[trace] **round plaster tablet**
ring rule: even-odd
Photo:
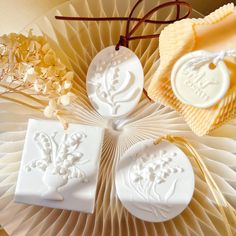
[[[207,108],[217,103],[226,93],[230,85],[230,78],[229,73],[227,67],[223,61],[219,61],[215,68],[210,66],[212,61],[209,59],[212,54],[213,53],[201,50],[189,53],[180,58],[175,64],[172,70],[171,77],[171,83],[173,91],[176,96],[181,102],[200,108]]]
[[[188,205],[192,197],[194,189],[194,173],[190,161],[182,151],[176,146],[168,142],[162,142],[158,145],[154,145],[152,140],[146,140],[137,143],[127,150],[120,160],[117,170],[115,182],[118,196],[125,208],[136,217],[146,221],[155,222],[161,222],[169,220],[180,214]]]
[[[119,50],[115,50],[115,46],[111,46],[104,49],[97,54],[92,61],[88,69],[86,83],[88,96],[93,106],[102,116],[110,118],[121,117],[129,114],[135,107],[138,103],[142,94],[144,79],[143,69],[140,61],[136,55],[128,48],[120,46]]]

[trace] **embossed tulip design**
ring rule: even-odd
[[[162,150],[158,154],[154,154],[137,158],[135,164],[130,168],[129,173],[129,179],[132,186],[138,195],[145,200],[148,204],[149,202],[158,201],[163,203],[161,205],[155,204],[155,206],[149,205],[137,206],[145,211],[150,212],[157,216],[161,216],[166,219],[166,213],[170,212],[170,208],[168,205],[168,201],[173,195],[175,191],[176,184],[178,180],[176,179],[171,183],[168,191],[162,197],[158,191],[158,186],[165,183],[171,175],[185,171],[181,167],[170,165],[177,153],[169,153]]]
[[[78,151],[79,146],[83,141],[86,137],[86,135],[82,133],[74,133],[70,135],[65,134],[59,143],[56,141],[57,131],[50,136],[43,132],[37,132],[34,137],[34,141],[35,141],[42,154],[42,158],[40,159],[33,160],[24,167],[27,172],[37,169],[45,173],[42,176],[43,183],[47,186],[47,191],[42,194],[43,199],[61,201],[64,199],[62,195],[58,189],[63,186],[67,184],[70,179],[77,179],[81,182],[85,182],[87,181],[85,172],[81,169],[81,165],[89,161],[84,158],[82,153]]]
[[[94,77],[89,83],[93,88],[94,92],[91,97],[95,104],[95,98],[104,104],[106,104],[110,110],[110,115],[116,115],[119,108],[121,104],[129,101],[136,98],[139,94],[139,88],[135,88],[135,77],[133,73],[129,71],[126,71],[122,73],[120,71],[119,66],[124,60],[128,60],[131,55],[128,53],[119,53],[116,51],[110,54],[107,59],[98,63],[94,69]],[[122,98],[119,96],[122,95]]]

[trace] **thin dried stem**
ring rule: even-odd
[[[34,101],[43,106],[45,106],[45,102],[43,102],[36,98],[32,96],[27,93],[21,92],[17,87],[15,88],[10,87],[6,85],[0,84],[0,87],[2,87],[8,90],[8,92],[7,91],[2,93],[0,93],[0,95],[7,94],[7,93],[11,92],[14,93],[19,94],[28,98]]]
[[[17,99],[12,98],[4,96],[0,94],[0,98],[10,101],[16,103],[20,104],[27,107],[41,112],[43,111],[43,107],[32,106],[32,105],[25,103]]]

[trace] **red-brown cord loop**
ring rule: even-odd
[[[180,6],[183,5],[188,7],[188,10],[184,18],[188,17],[191,13],[192,8],[191,7],[188,3],[181,1],[176,0],[175,2],[167,2],[159,5],[152,9],[140,19],[136,25],[129,31],[130,18],[131,18],[133,13],[135,9],[142,1],[143,0],[139,0],[132,9],[127,22],[126,33],[126,35],[125,36],[121,36],[119,41],[117,45],[116,46],[116,50],[120,49],[119,48],[119,46],[124,46],[128,47],[128,43],[130,40],[145,39],[158,38],[160,34],[156,34],[139,36],[135,36],[131,37],[142,23],[143,23],[156,12],[166,7],[173,6],[177,6],[176,17],[176,19],[168,22],[174,23],[172,22],[176,21],[177,18],[177,21],[180,15]],[[126,42],[125,43],[125,44],[122,43]]]
[[[81,17],[59,16],[55,16],[56,19],[61,20],[83,21],[127,21],[125,35],[121,35],[119,41],[116,46],[116,50],[118,50],[119,46],[123,46],[128,47],[128,44],[130,40],[138,40],[145,39],[158,38],[160,34],[145,35],[139,36],[135,36],[131,37],[142,23],[161,24],[169,24],[175,22],[176,20],[180,20],[186,18],[191,14],[192,8],[190,4],[186,2],[177,0],[171,2],[167,2],[159,5],[150,10],[144,17],[140,18],[132,17],[133,14],[135,10],[138,6],[143,0],[138,0],[132,9],[128,17]],[[170,6],[176,6],[176,18],[173,20],[151,20],[147,18],[151,17],[157,11]],[[188,9],[187,13],[184,16],[180,17],[180,9],[181,5],[186,6]],[[130,26],[130,22],[132,21],[137,21],[137,24],[129,32]]]
[[[132,40],[137,40],[146,39],[157,38],[161,35],[159,34],[145,35],[136,36],[132,36],[138,28],[142,23],[161,24],[169,24],[175,22],[175,21],[184,19],[188,17],[191,13],[192,9],[191,5],[186,2],[182,1],[176,0],[173,2],[167,2],[159,5],[150,10],[150,11],[141,18],[132,17],[132,16],[134,12],[137,7],[143,0],[138,0],[132,9],[128,17],[79,17],[59,16],[55,16],[56,19],[61,20],[84,21],[127,21],[126,28],[125,36],[121,35],[115,49],[119,51],[119,47],[122,46],[128,47],[129,45],[129,41]],[[157,11],[170,6],[176,6],[176,18],[173,20],[151,20],[147,18],[151,17]],[[186,6],[188,9],[187,13],[184,16],[180,17],[180,9],[181,5]],[[138,23],[130,30],[130,22],[134,21]],[[143,91],[146,97],[151,101],[152,101],[150,97],[148,96],[147,92],[144,88]]]
[[[129,17],[127,21],[126,27],[126,31],[125,42],[126,42],[125,46],[128,47],[128,40],[127,40],[129,33],[130,25],[130,21],[132,20],[130,20],[135,10],[138,6],[143,0],[138,0],[132,9],[129,15]],[[121,44],[119,44],[120,40],[117,45],[116,46],[116,50],[120,49],[119,48],[119,45],[123,45]]]

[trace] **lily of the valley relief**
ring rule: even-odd
[[[104,104],[106,104],[110,111],[110,115],[116,115],[122,103],[125,103],[134,100],[139,94],[140,88],[135,88],[135,75],[130,71],[123,71],[125,72],[120,71],[119,65],[130,58],[132,55],[128,52],[124,52],[116,51],[112,53],[108,53],[106,59],[101,60],[94,66],[92,79],[88,82],[93,88],[93,93],[90,97],[95,105],[98,107],[100,105],[96,104],[96,100]]]
[[[87,182],[86,173],[80,167],[88,161],[83,157],[83,153],[79,152],[79,146],[87,136],[83,133],[64,134],[60,142],[56,141],[57,132],[54,132],[51,136],[43,132],[37,132],[33,138],[41,152],[41,158],[33,160],[26,164],[25,170],[29,172],[35,169],[39,170],[43,172],[42,179],[45,186],[47,186],[47,191],[43,193],[41,197],[44,199],[62,201],[64,198],[62,194],[60,193],[59,188],[66,185],[70,179],[76,179],[80,182]]]
[[[158,191],[158,188],[160,188],[162,184],[166,183],[166,182],[171,175],[175,175],[184,171],[184,169],[178,166],[173,166],[172,162],[174,158],[178,158],[176,153],[170,153],[164,150],[160,150],[159,153],[149,155],[145,155],[140,157],[136,159],[135,164],[130,168],[129,173],[129,182],[135,191],[147,204],[139,205],[135,206],[140,209],[151,213],[158,217],[167,218],[167,214],[171,211],[171,207],[168,202],[171,197],[175,194],[175,190],[178,179],[176,177],[170,185],[168,190],[163,197]],[[150,204],[151,202],[155,202],[157,201],[162,204],[154,203],[156,204]]]

